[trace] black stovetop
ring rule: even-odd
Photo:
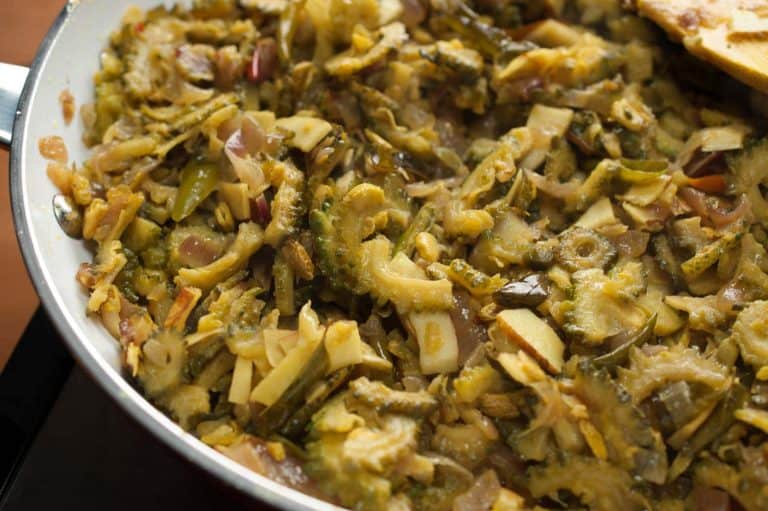
[[[30,511],[56,509],[85,511],[106,509],[111,511],[198,510],[270,510],[268,506],[247,500],[187,463],[145,431],[112,402],[90,378],[72,361],[45,313],[38,309],[0,378],[0,511]]]

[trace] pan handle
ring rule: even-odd
[[[8,148],[11,142],[14,122],[17,114],[19,100],[26,81],[29,70],[25,67],[11,64],[0,63],[0,148]]]

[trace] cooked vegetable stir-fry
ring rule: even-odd
[[[81,109],[92,157],[82,164],[67,166],[67,152],[52,139],[40,144],[51,160],[48,172],[74,211],[68,227],[94,246],[94,260],[83,264],[76,278],[89,293],[88,308],[120,343],[127,372],[147,397],[203,442],[268,477],[323,499],[362,511],[395,510],[506,511],[532,509],[644,510],[727,509],[730,501],[749,511],[768,510],[768,203],[768,144],[758,123],[734,105],[700,93],[690,94],[673,78],[677,50],[618,0],[196,0],[191,7],[128,12],[102,55],[93,102]]]

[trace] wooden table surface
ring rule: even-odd
[[[0,181],[0,284],[2,288],[0,292],[0,369],[4,366],[6,361],[38,303],[38,299],[28,278],[19,250],[12,221],[8,184],[8,154],[0,148],[0,176],[4,176]],[[64,0],[0,0],[0,61],[23,65],[29,65],[34,57],[37,47],[54,19],[65,3]]]

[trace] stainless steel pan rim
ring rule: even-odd
[[[78,335],[64,306],[58,302],[40,262],[42,255],[29,235],[27,227],[31,220],[23,199],[24,145],[32,142],[26,140],[30,101],[40,81],[41,70],[78,3],[71,0],[58,16],[43,41],[32,64],[17,107],[10,152],[10,185],[13,217],[18,240],[29,275],[45,309],[71,352],[79,363],[100,386],[125,412],[187,461],[193,463],[228,486],[271,505],[287,510],[338,510],[339,508],[281,485],[249,470],[226,458],[182,430],[147,401],[118,373],[96,354],[89,346],[87,341]]]

